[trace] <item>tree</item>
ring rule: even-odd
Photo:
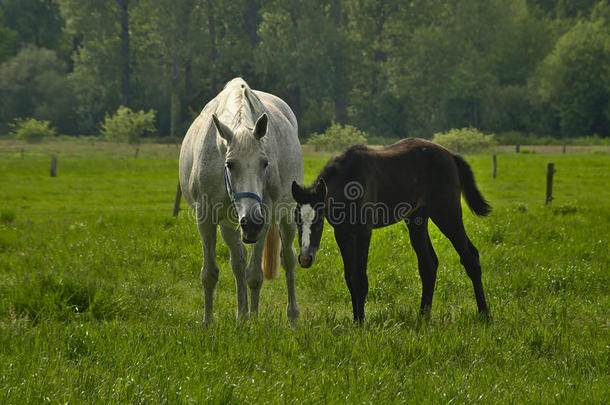
[[[98,76],[89,80],[93,82],[100,82],[106,87],[104,104],[107,109],[114,109],[122,103],[127,105],[131,104],[131,87],[130,83],[131,65],[131,57],[129,27],[130,3],[126,0],[103,1],[91,0],[58,0],[67,26],[65,31],[71,33],[74,38],[78,38],[77,45],[73,55],[75,70],[79,70],[78,64],[88,63],[92,66],[80,69],[81,73],[85,71]],[[77,91],[87,91],[87,89],[77,89]],[[82,58],[81,53],[86,54]]]
[[[122,104],[124,106],[129,107],[131,98],[130,89],[130,48],[129,25],[129,0],[117,0],[118,2],[120,13],[120,31],[121,51],[120,55],[121,71],[121,82]]]
[[[14,56],[15,56],[19,49],[19,37],[17,32],[7,27],[0,26],[0,64]]]
[[[259,45],[255,54],[257,71],[261,75],[264,86],[287,100],[297,116],[303,133],[307,134],[316,131],[324,130],[332,121],[343,122],[349,120],[350,108],[351,69],[355,55],[349,30],[350,20],[346,1],[336,0],[330,3],[316,0],[307,2],[292,0],[273,0],[265,3],[262,9],[262,19],[259,29]]]
[[[43,47],[53,49],[58,48],[61,40],[63,23],[58,5],[54,1],[44,0],[0,0],[0,24],[11,29],[17,33],[22,44],[32,44],[38,47]]]
[[[48,120],[65,132],[72,133],[76,132],[75,119],[73,112],[72,90],[66,76],[67,67],[65,63],[59,59],[54,51],[28,46],[20,51],[16,56],[0,66],[0,130],[6,130],[11,121],[18,117],[31,117],[41,120]]]
[[[573,136],[596,133],[605,136],[610,135],[610,118],[609,113],[610,85],[610,30],[606,16],[602,12],[597,20],[581,21],[560,38],[552,52],[547,56],[537,72],[535,83],[541,102],[556,111],[562,135]]]

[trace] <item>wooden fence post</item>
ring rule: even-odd
[[[554,167],[554,163],[548,163],[547,170],[547,175],[546,194],[545,205],[551,205],[553,199],[552,195],[553,177],[554,171],[555,173]]]
[[[51,159],[50,176],[52,177],[56,177],[57,161],[57,160],[56,156],[52,156]]]
[[[565,154],[566,152],[566,144],[563,144],[563,146],[562,153]]]
[[[138,157],[139,152],[139,148],[136,148],[135,153],[134,159],[137,159]]]
[[[180,205],[181,195],[182,195],[180,183],[178,182],[175,199],[173,213],[174,218],[176,216],[177,216],[180,210]]]
[[[519,153],[520,151],[520,145],[518,144],[516,144],[516,153]]]
[[[497,171],[497,159],[496,154],[493,154],[493,169],[492,176],[495,180],[496,177]]]

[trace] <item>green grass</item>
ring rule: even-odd
[[[563,155],[499,154],[497,179],[491,179],[491,156],[468,156],[480,188],[496,209],[488,219],[465,213],[466,229],[481,255],[485,287],[493,317],[488,323],[478,320],[472,287],[451,245],[432,224],[430,236],[441,261],[431,318],[419,318],[420,281],[405,225],[397,225],[376,231],[371,244],[366,324],[360,328],[352,324],[349,294],[344,282],[338,249],[327,225],[316,263],[310,270],[297,269],[297,294],[302,316],[297,325],[290,325],[285,316],[286,296],[284,278],[263,285],[259,320],[235,322],[235,286],[224,244],[217,247],[220,276],[215,299],[216,323],[203,327],[203,294],[199,279],[201,249],[195,225],[186,209],[176,219],[171,216],[177,177],[177,148],[144,144],[135,160],[133,147],[94,143],[26,145],[23,160],[19,144],[0,142],[0,403],[81,402],[105,403],[158,402],[183,403],[397,403],[475,403],[604,403],[610,395],[610,305],[609,294],[610,154]],[[556,166],[553,207],[544,207],[546,165],[551,160]],[[311,182],[329,155],[311,154],[305,157],[306,181]],[[58,155],[58,178],[49,178],[49,155]]]

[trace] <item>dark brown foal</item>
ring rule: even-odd
[[[352,298],[354,321],[364,320],[364,305],[368,290],[367,261],[372,230],[404,220],[408,226],[411,243],[417,255],[422,286],[421,313],[429,313],[432,304],[438,261],[428,234],[428,220],[431,219],[451,242],[458,253],[468,275],[472,281],[479,312],[488,312],[481,280],[481,269],[478,252],[467,236],[463,224],[460,197],[463,194],[468,205],[475,214],[482,216],[491,213],[491,208],[477,188],[471,168],[461,157],[432,142],[415,138],[400,141],[384,148],[374,149],[363,146],[352,147],[339,156],[329,161],[312,186],[304,188],[293,182],[292,194],[298,205],[295,213],[301,249],[299,261],[302,267],[311,267],[320,242],[325,218],[334,228],[335,237],[343,258],[345,279]]]

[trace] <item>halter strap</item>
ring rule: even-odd
[[[226,166],[224,168],[224,176],[225,186],[228,194],[233,205],[235,200],[239,198],[251,198],[255,200],[262,205],[263,203],[263,199],[255,193],[251,192],[240,192],[234,194],[231,186],[228,174],[228,170]]]
[[[250,192],[240,192],[233,195],[234,200],[240,198],[250,198],[254,199],[260,203],[261,204],[263,204],[263,200],[257,194]]]

